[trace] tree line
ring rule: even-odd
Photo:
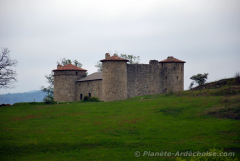
[[[43,98],[45,97],[46,93],[42,91],[38,90],[39,91],[32,92],[16,93],[0,94],[0,104],[12,104],[20,102],[43,102]]]

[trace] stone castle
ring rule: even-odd
[[[129,64],[127,63],[129,60],[121,58],[115,55],[110,57],[110,53],[106,53],[105,59],[101,60],[102,64],[102,72],[97,72],[90,75],[86,77],[86,70],[70,64],[64,66],[58,65],[54,72],[54,100],[59,102],[78,101],[83,99],[86,94],[90,97],[97,97],[103,101],[108,101],[121,100],[132,97],[136,96],[158,94],[162,94],[171,91],[175,92],[178,91],[183,91],[184,87],[184,65],[185,61],[182,61],[170,56],[166,59],[162,61],[152,60],[149,61],[149,64]]]

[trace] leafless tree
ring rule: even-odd
[[[10,58],[10,54],[8,53],[11,51],[7,49],[9,48],[3,48],[2,51],[2,53],[0,53],[0,88],[13,88],[13,82],[15,82],[17,81],[16,76],[17,76],[16,71],[15,71],[10,67],[16,66],[18,62],[17,61]]]

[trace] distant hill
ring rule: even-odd
[[[13,104],[19,102],[33,102],[35,98],[35,102],[42,102],[43,98],[47,94],[39,90],[30,90],[32,91],[21,93],[12,93],[4,94],[0,94],[0,104]]]

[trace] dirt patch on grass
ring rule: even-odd
[[[16,117],[9,120],[14,121],[24,121],[29,119],[40,118],[44,118],[45,116],[38,115],[34,114],[30,114],[25,116],[20,117]]]
[[[123,126],[127,124],[135,124],[143,120],[140,118],[136,119],[130,120],[123,120],[118,123],[118,126]]]
[[[97,125],[101,125],[102,123],[103,122],[97,121],[92,124]]]

